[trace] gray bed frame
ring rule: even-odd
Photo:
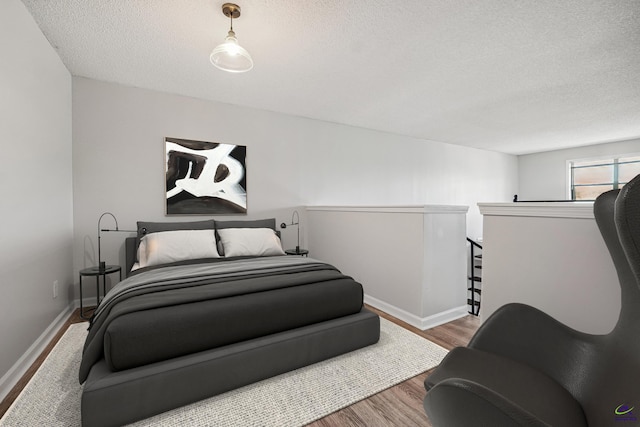
[[[111,371],[103,358],[93,366],[85,383],[81,399],[82,425],[94,427],[118,426],[136,421],[234,389],[376,343],[379,339],[380,331],[379,317],[363,307],[359,313],[226,346],[118,372]],[[135,259],[136,238],[128,238],[125,245],[128,272]]]

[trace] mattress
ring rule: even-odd
[[[96,312],[85,346],[80,371],[80,382],[84,381],[92,365],[103,358],[111,371],[124,370],[216,348],[361,312],[363,296],[362,286],[330,265],[307,258],[282,256],[246,259],[224,262],[169,266],[140,273],[125,280],[111,290]]]

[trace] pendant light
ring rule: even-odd
[[[248,71],[253,68],[253,62],[251,57],[245,49],[239,45],[233,30],[233,19],[239,17],[241,13],[240,7],[232,3],[225,3],[222,7],[223,14],[231,19],[231,24],[230,29],[224,43],[221,44],[214,48],[210,56],[210,60],[213,65],[222,70],[230,72],[239,73]]]

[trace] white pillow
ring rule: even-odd
[[[134,263],[130,271],[134,271],[146,265],[147,263],[146,246],[146,242],[145,235],[140,241],[137,252],[137,254],[136,258],[138,261]]]
[[[261,256],[284,255],[280,240],[273,229],[267,228],[226,228],[217,230],[224,249],[224,253],[225,257],[243,256]]]
[[[178,261],[203,258],[220,258],[216,247],[215,230],[178,230],[152,233],[144,236],[141,240],[138,252],[139,258],[139,267],[143,267],[168,263]]]

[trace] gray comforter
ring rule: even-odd
[[[128,278],[118,284],[109,292],[96,311],[85,344],[79,374],[81,384],[85,381],[92,366],[103,357],[104,347],[104,336],[109,324],[119,317],[137,311],[259,292],[339,279],[351,279],[343,275],[333,266],[308,258],[283,256],[246,259],[221,262],[167,267],[146,271]]]

